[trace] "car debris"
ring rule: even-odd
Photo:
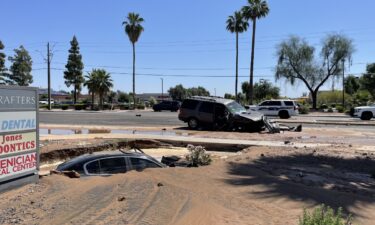
[[[209,97],[195,96],[184,100],[181,106],[178,117],[181,120],[187,123],[190,129],[198,129],[202,127],[209,127],[215,130],[254,132],[260,132],[266,129],[271,133],[279,133],[282,131],[287,131],[302,132],[302,125],[295,127],[288,126],[283,124],[280,124],[269,119],[261,113],[254,111],[248,111],[241,105],[234,100],[215,97]]]

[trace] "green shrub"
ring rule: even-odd
[[[84,104],[75,104],[74,107],[75,110],[81,110],[86,109],[86,105]]]
[[[309,108],[308,106],[304,105],[303,105],[298,108],[300,109],[298,109],[300,114],[308,114],[310,109]]]
[[[66,105],[61,105],[61,109],[63,110],[67,110],[69,107],[69,105],[68,105],[64,104]]]
[[[143,104],[140,104],[136,105],[137,110],[138,109],[143,110],[145,109],[145,105]]]
[[[303,216],[303,217],[299,219],[299,225],[348,225],[352,224],[352,220],[351,215],[345,218],[342,214],[342,210],[343,209],[339,208],[336,214],[333,209],[328,206],[322,205],[318,207],[310,214],[305,210],[304,209]]]
[[[103,110],[107,110],[111,109],[111,104],[103,104]]]
[[[130,106],[129,108],[129,105],[120,105],[120,110],[129,110]]]
[[[344,107],[340,105],[338,105],[337,107],[336,105],[336,109],[339,113],[343,113],[344,111]]]
[[[327,109],[329,110],[326,112],[333,113],[333,109],[331,107]]]
[[[323,110],[328,108],[329,107],[325,104],[323,104],[320,106],[320,110],[321,108]]]
[[[208,165],[212,162],[212,160],[209,154],[207,154],[204,147],[200,146],[198,146],[188,145],[187,147],[190,153],[186,156],[186,160],[188,161],[191,166],[196,166],[194,167]]]

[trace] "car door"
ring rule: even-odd
[[[281,101],[269,101],[268,111],[269,115],[274,116],[278,116],[280,110],[282,106]]]
[[[198,118],[200,122],[207,123],[213,123],[214,119],[214,103],[212,102],[202,102],[198,110]]]
[[[149,168],[160,168],[160,166],[153,162],[149,160],[137,157],[127,157],[128,162],[129,166],[129,170],[143,171],[144,169]]]
[[[270,101],[265,101],[263,102],[260,104],[259,103],[258,110],[258,111],[267,116],[272,114],[270,113],[269,108]]]

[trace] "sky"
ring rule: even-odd
[[[186,87],[203,86],[214,95],[221,96],[225,93],[234,93],[235,71],[235,35],[226,30],[226,19],[246,4],[246,0],[111,0],[104,1],[94,0],[1,0],[2,22],[0,30],[0,39],[5,46],[5,53],[9,56],[14,54],[14,49],[22,45],[28,50],[33,60],[33,86],[47,88],[46,44],[50,42],[53,54],[52,63],[52,89],[57,90],[73,90],[65,85],[63,75],[72,36],[76,35],[80,45],[85,74],[95,68],[103,68],[110,72],[114,83],[114,90],[131,91],[132,85],[132,49],[122,24],[129,12],[139,13],[145,20],[143,25],[145,29],[136,45],[136,93],[161,93],[161,78],[163,78],[165,91],[179,83]],[[322,40],[327,34],[334,33],[343,34],[352,39],[356,50],[353,56],[352,65],[345,70],[347,74],[359,75],[364,72],[368,63],[375,62],[375,31],[373,11],[375,7],[375,1],[371,0],[344,1],[340,0],[269,0],[270,13],[267,17],[258,21],[256,37],[255,66],[254,76],[256,81],[266,79],[280,88],[282,96],[297,97],[308,91],[303,84],[292,86],[281,80],[275,82],[276,46],[291,35],[298,35],[316,47],[317,54],[321,47]],[[250,53],[252,29],[240,35],[239,67],[240,83],[249,80]],[[330,80],[322,89],[330,89],[332,85]],[[336,81],[337,88],[340,82]]]

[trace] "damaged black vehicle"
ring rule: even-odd
[[[266,129],[272,133],[278,133],[280,130],[301,131],[301,126],[295,127],[291,127],[272,122],[262,114],[254,111],[248,111],[241,105],[234,100],[215,97],[207,97],[195,96],[188,99],[184,100],[180,108],[178,118],[187,123],[190,129],[207,128],[218,130],[239,131],[258,132]]]

